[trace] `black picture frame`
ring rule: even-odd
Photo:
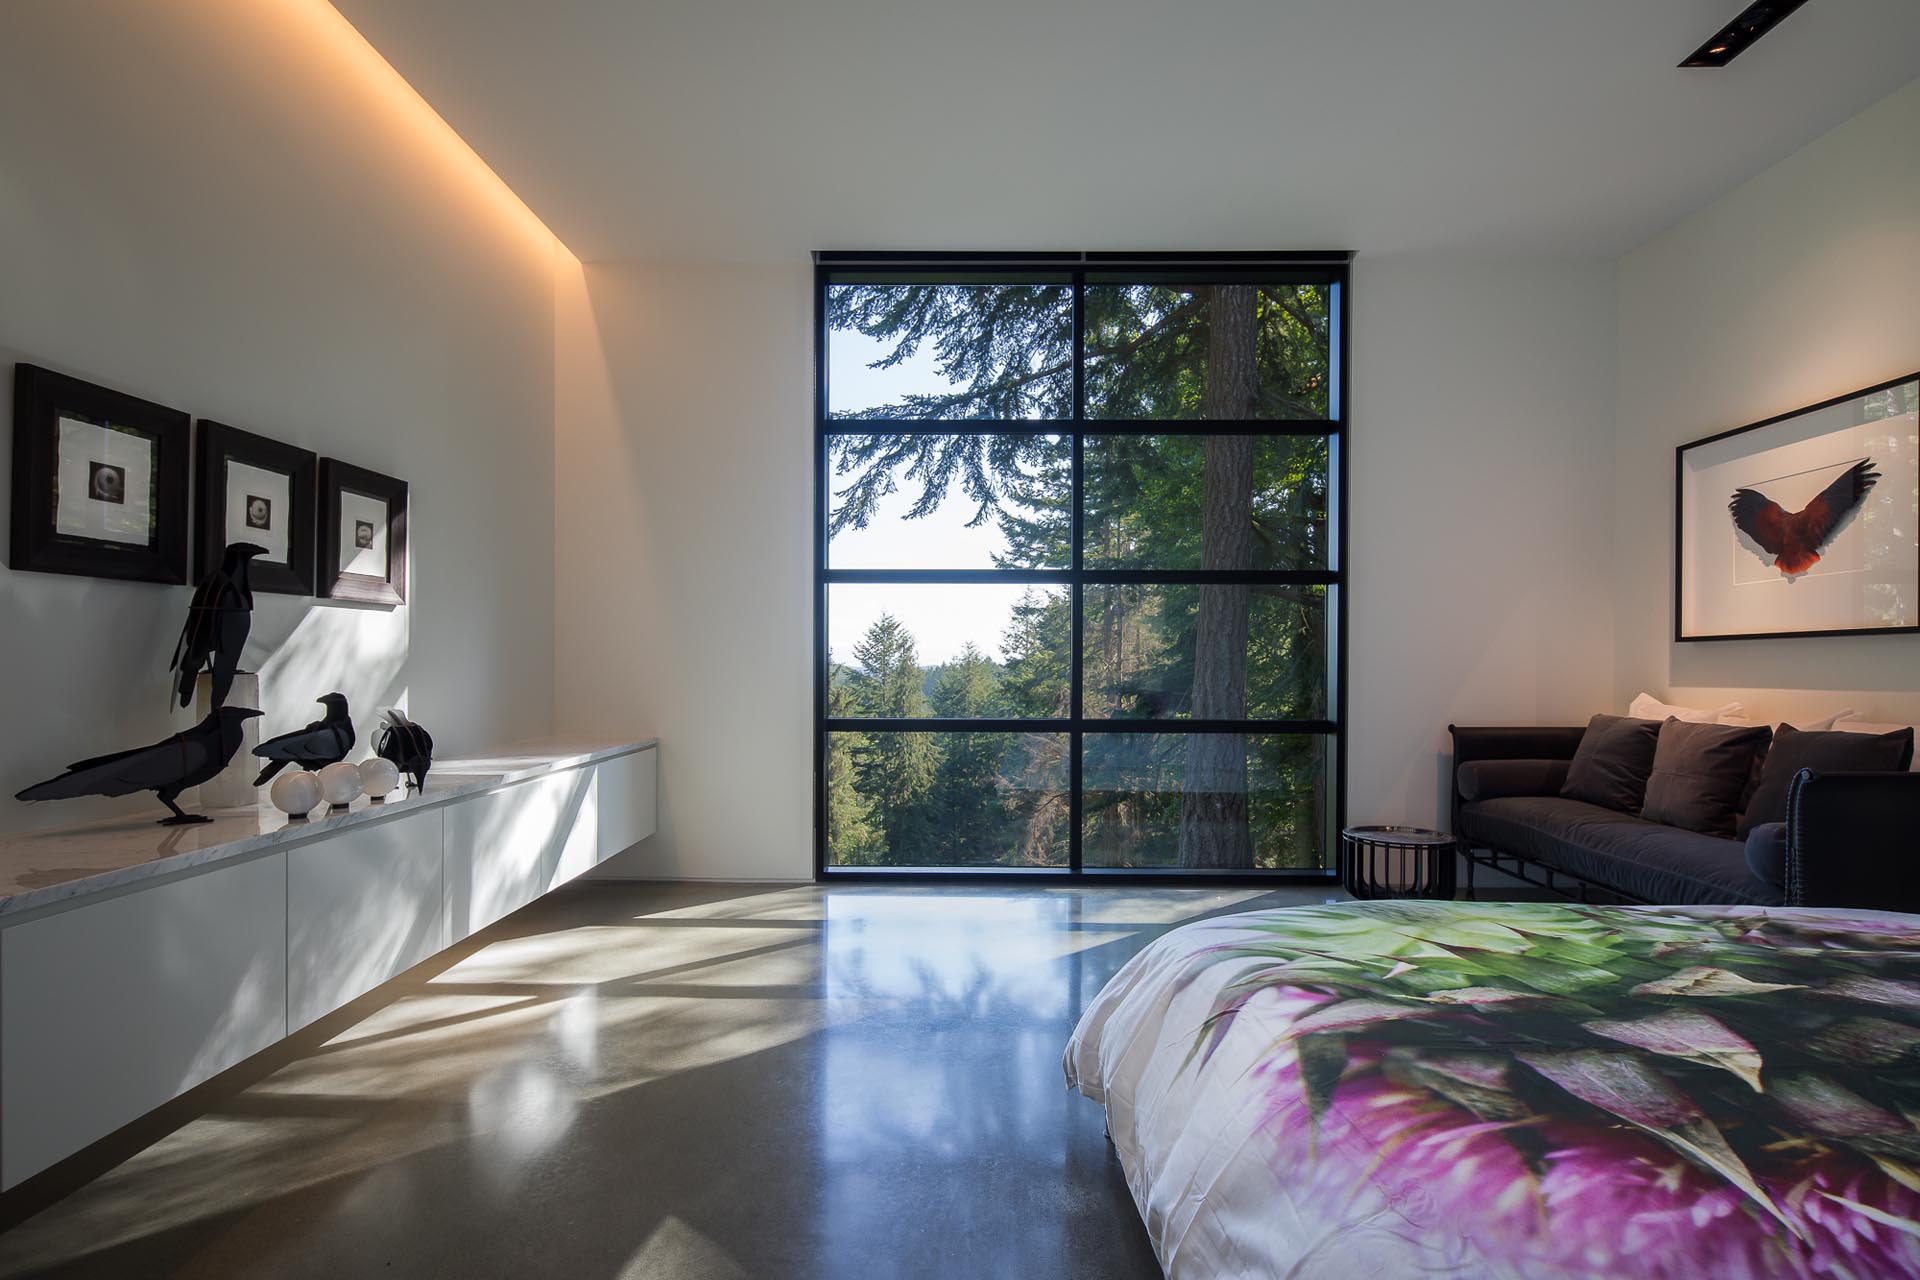
[[[1920,382],[1920,370],[1904,375],[1802,406],[1746,425],[1692,440],[1676,447],[1674,480],[1673,579],[1671,639],[1676,643],[1795,639],[1841,636],[1920,634],[1920,623],[1909,625],[1786,628],[1767,631],[1687,632],[1685,567],[1688,511],[1685,500],[1688,454],[1694,450],[1717,444],[1892,389]],[[1915,591],[1920,595],[1920,527],[1914,527]]]
[[[229,425],[202,418],[197,423],[194,472],[199,499],[195,522],[194,559],[196,578],[203,578],[218,565],[227,542],[234,541],[227,528],[226,464],[234,462],[285,475],[288,483],[287,550],[285,563],[258,557],[249,564],[249,579],[253,591],[302,596],[313,595],[316,560],[315,544],[316,454]]]
[[[24,362],[15,365],[9,568],[15,570],[178,585],[187,583],[190,419],[189,413]],[[121,541],[60,529],[61,420],[67,419],[146,439],[152,446],[147,456],[149,528],[144,542]],[[119,490],[128,482],[124,467],[98,462],[88,464],[93,473],[112,473],[119,506],[132,496]]]
[[[316,593],[325,598],[380,605],[405,604],[407,579],[407,518],[408,486],[405,481],[330,458],[321,458],[319,465],[320,516],[316,561]],[[339,559],[343,525],[343,502],[354,495],[386,504],[387,573],[384,577],[342,570]]]

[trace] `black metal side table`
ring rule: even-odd
[[[1387,825],[1345,828],[1341,835],[1341,869],[1346,890],[1357,899],[1413,898],[1453,899],[1456,888],[1456,838],[1446,833],[1422,828]]]

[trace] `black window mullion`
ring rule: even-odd
[[[1205,436],[1228,435],[1275,436],[1338,436],[1342,429],[1341,419],[959,419],[937,418],[895,419],[827,418],[822,428],[828,436],[889,435],[1015,435],[1060,436],[1079,430],[1094,436]],[[1076,368],[1075,397],[1084,395],[1084,368]]]
[[[1068,733],[1069,803],[1069,874],[1078,875],[1083,871],[1083,822],[1084,816],[1082,747],[1084,640],[1083,600],[1084,590],[1084,433],[1079,427],[1085,416],[1085,273],[1074,273],[1072,285],[1072,416],[1076,425],[1071,438],[1071,470],[1070,556],[1072,583],[1069,589],[1070,659],[1068,712],[1072,726]]]

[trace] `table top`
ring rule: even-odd
[[[555,738],[435,760],[423,791],[377,804],[365,798],[318,818],[293,820],[267,803],[207,811],[211,823],[162,827],[150,816],[132,816],[0,836],[0,917],[141,880],[235,858],[279,845],[299,843],[349,826],[432,807],[516,781],[637,751],[658,744],[655,738],[631,740]]]
[[[1455,839],[1451,834],[1426,828],[1390,825],[1348,827],[1342,830],[1342,838],[1377,844],[1425,847],[1454,844]]]

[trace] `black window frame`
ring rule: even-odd
[[[1061,253],[816,251],[813,255],[815,354],[814,423],[813,863],[815,881],[1001,881],[1168,885],[1337,884],[1339,833],[1347,824],[1350,550],[1351,252],[1067,252]],[[896,271],[937,283],[941,271],[970,274],[997,271],[1057,273],[1071,281],[1074,412],[1059,419],[834,419],[830,412],[827,296],[837,277]],[[1331,285],[1329,336],[1332,368],[1330,415],[1323,419],[1099,419],[1086,417],[1084,326],[1086,277],[1131,272],[1178,273],[1184,282],[1310,283]],[[1086,717],[1083,705],[1083,587],[1124,583],[1152,585],[1233,584],[1322,585],[1333,594],[1332,703],[1324,720],[1145,720]],[[1108,868],[1083,866],[1083,738],[1094,733],[1179,734],[1220,733],[1331,736],[1333,802],[1321,869]],[[1325,569],[1228,571],[1083,568],[1084,444],[1089,436],[1311,435],[1329,440],[1332,544]],[[1072,450],[1071,566],[1045,570],[866,570],[829,568],[830,440],[834,435],[878,432],[938,435],[1042,434],[1063,436]],[[835,583],[965,584],[1026,582],[1064,586],[1070,597],[1070,715],[1055,720],[829,717],[828,588]],[[1069,862],[1065,867],[835,866],[829,863],[828,736],[833,730],[877,732],[1040,732],[1068,734]]]

